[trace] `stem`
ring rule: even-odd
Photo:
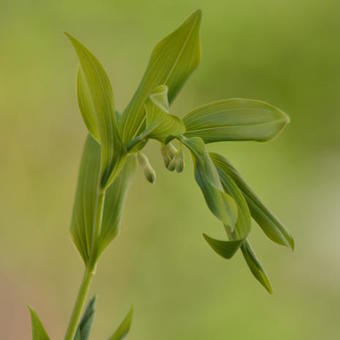
[[[96,243],[99,235],[102,222],[102,218],[103,214],[105,197],[105,191],[100,190],[98,196],[97,194],[96,210],[94,218],[94,227],[92,233],[90,248],[90,254],[88,263],[86,268],[84,274],[79,290],[78,294],[72,313],[67,330],[65,336],[64,340],[73,340],[79,321],[84,305],[86,301],[90,285],[93,277],[95,273],[96,263]]]
[[[76,301],[73,310],[69,323],[65,336],[64,340],[73,340],[81,313],[85,303],[90,285],[92,279],[94,274],[94,272],[90,270],[86,269],[81,283]]]

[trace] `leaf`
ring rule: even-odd
[[[133,314],[133,308],[131,307],[128,313],[125,318],[119,326],[115,332],[109,339],[110,340],[122,340],[125,338],[129,331],[131,327],[131,325]]]
[[[103,214],[101,231],[98,242],[98,251],[97,258],[114,238],[118,234],[124,205],[127,193],[131,183],[131,181],[136,169],[136,159],[134,155],[129,156],[123,169],[118,176],[107,190],[105,197],[104,209]]]
[[[197,10],[177,29],[158,43],[153,51],[148,65],[142,80],[132,99],[124,113],[123,120],[123,127],[122,137],[124,142],[128,142],[136,136],[142,127],[145,119],[144,103],[154,88],[163,84],[169,88],[169,101],[171,104],[177,94],[193,71],[196,69],[200,61],[200,49],[199,30],[201,18],[201,11]]]
[[[78,56],[80,63],[82,72],[78,76],[78,102],[86,125],[95,139],[98,139],[101,145],[101,183],[102,187],[107,187],[117,174],[121,168],[120,159],[123,152],[117,125],[116,117],[114,109],[114,102],[112,89],[110,81],[105,71],[100,63],[90,51],[76,39],[66,32]]]
[[[254,276],[265,288],[271,295],[272,293],[272,289],[271,284],[261,264],[257,258],[250,245],[249,242],[245,241],[241,247],[242,253],[247,263],[250,270]]]
[[[190,138],[181,137],[180,141],[191,151],[193,158],[195,170],[195,177],[196,181],[200,187],[205,198],[207,204],[212,213],[226,226],[230,227],[233,231],[237,220],[238,208],[233,198],[228,194],[224,192],[218,173],[202,140],[198,137]]]
[[[180,135],[185,132],[185,127],[181,119],[173,115],[169,115],[169,106],[167,98],[167,94],[168,90],[166,86],[163,85],[158,87],[152,92],[150,96],[146,101],[145,105],[146,117],[146,128],[143,134],[143,138],[151,138],[156,139],[165,144],[169,136],[175,137]]]
[[[94,214],[96,208],[99,184],[100,152],[100,146],[89,134],[85,143],[80,167],[70,230],[75,244],[79,251],[83,259],[85,264],[89,263],[90,253],[94,224]],[[130,157],[127,161],[124,168],[111,186],[106,191],[102,221],[102,225],[99,242],[96,246],[95,256],[98,257],[102,250],[107,246],[117,233],[122,211],[123,203],[129,180],[133,171],[135,160]]]
[[[270,211],[261,201],[257,196],[242,178],[238,172],[229,161],[225,158],[225,164],[224,169],[228,174],[235,182],[241,190],[246,200],[250,210],[252,216],[268,237],[273,241],[279,244],[287,246],[294,250],[294,240],[289,232],[283,225]]]
[[[205,143],[209,143],[223,141],[266,141],[276,136],[289,122],[289,117],[283,112],[274,106],[258,100],[246,99],[228,99],[214,102],[200,107],[188,114],[183,118],[186,128],[186,137],[201,137]]]
[[[86,309],[80,322],[75,335],[74,340],[88,340],[90,335],[90,333],[94,318],[95,314],[95,309],[96,297],[94,296],[90,301]]]
[[[50,340],[50,339],[36,312],[31,308],[29,306],[30,315],[31,315],[32,335],[32,340]]]
[[[209,244],[218,254],[227,259],[230,259],[236,252],[246,239],[251,229],[251,218],[247,203],[242,193],[235,183],[233,179],[229,176],[225,170],[225,158],[222,156],[211,152],[210,156],[217,169],[223,188],[235,201],[238,209],[237,220],[234,231],[226,230],[229,237],[230,241],[226,241],[216,240],[204,234],[203,236]]]

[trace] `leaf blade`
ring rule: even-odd
[[[74,337],[74,340],[88,340],[90,335],[91,328],[94,320],[95,312],[95,310],[96,296],[92,297],[87,306],[84,313],[82,318],[78,326],[76,333]]]
[[[186,136],[191,137],[196,136],[202,138],[205,143],[210,143],[224,141],[266,141],[276,136],[289,122],[289,118],[285,113],[274,106],[259,100],[246,99],[234,98],[236,99],[220,100],[200,107],[189,113],[183,118],[186,128]]]
[[[50,339],[39,317],[35,311],[30,307],[29,308],[30,313],[31,317],[32,335],[32,340],[50,340]]]
[[[144,102],[154,88],[163,84],[167,85],[169,89],[169,101],[172,102],[183,85],[191,74],[197,67],[200,61],[200,51],[199,30],[201,18],[201,11],[199,10],[193,13],[183,24],[157,44],[152,53],[147,68],[139,86],[124,113],[123,120],[123,127],[122,137],[125,143],[135,137],[142,126],[145,117],[144,106]]]
[[[133,313],[133,308],[131,307],[128,313],[115,332],[108,340],[123,340],[126,336],[130,330],[132,321]]]

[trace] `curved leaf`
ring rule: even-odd
[[[244,99],[229,99],[214,102],[200,107],[188,114],[183,118],[186,128],[186,136],[191,137],[195,136],[200,137],[207,143],[223,141],[266,141],[276,136],[289,122],[289,117],[283,112],[274,106],[258,100]]]
[[[203,236],[208,243],[216,253],[223,257],[223,258],[228,259],[232,258],[237,251],[240,247],[243,241],[243,239],[234,241],[233,240],[229,241],[219,240],[212,238],[206,234],[203,234]]]
[[[121,323],[115,332],[108,340],[122,340],[125,338],[129,331],[131,327],[132,320],[133,314],[133,308],[131,307],[128,313],[125,318]]]
[[[135,137],[142,127],[145,120],[144,103],[153,89],[159,85],[166,84],[169,89],[169,101],[171,103],[187,79],[199,64],[200,58],[200,51],[199,30],[201,18],[201,11],[199,10],[191,15],[180,27],[157,44],[153,51],[148,65],[142,80],[132,99],[124,113],[122,137],[124,142],[127,142]]]
[[[32,340],[50,340],[50,339],[36,312],[31,308],[29,306],[30,315],[31,315],[32,335]]]
[[[288,246],[294,250],[294,240],[292,236],[289,232],[279,220],[270,211],[261,201],[258,197],[247,184],[242,178],[239,173],[227,159],[223,159],[225,160],[224,169],[228,174],[235,182],[238,186],[242,192],[246,200],[250,210],[252,216],[267,236],[273,241],[279,244]]]
[[[114,107],[114,102],[112,89],[110,81],[105,71],[100,63],[90,51],[76,39],[66,32],[66,34],[72,44],[79,58],[82,73],[78,74],[78,99],[80,108],[86,124],[94,138],[99,140],[101,147],[101,183],[102,187],[108,186],[120,169],[119,162],[122,152],[122,146],[119,135]]]
[[[270,294],[272,293],[272,289],[270,281],[261,264],[257,258],[250,245],[249,242],[245,241],[241,247],[242,253],[245,259],[250,270],[254,276],[263,286]]]
[[[189,148],[192,154],[195,168],[195,177],[196,181],[200,187],[205,198],[207,205],[214,215],[226,226],[233,230],[237,221],[238,209],[234,199],[228,194],[224,192],[218,173],[202,140],[198,137],[190,138],[181,137],[180,141]]]

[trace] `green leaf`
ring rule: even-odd
[[[97,201],[99,185],[100,155],[100,146],[89,134],[85,143],[80,167],[70,230],[75,244],[84,260],[85,264],[89,263],[90,253],[94,224],[94,217]],[[98,257],[102,250],[107,246],[117,233],[122,211],[123,203],[129,180],[133,172],[135,165],[134,157],[129,157],[123,169],[114,182],[106,191],[105,197],[101,231],[99,240],[97,240],[95,256]]]
[[[195,177],[196,181],[200,187],[205,198],[207,204],[212,213],[226,226],[233,230],[237,220],[238,208],[233,198],[229,194],[225,193],[223,188],[217,171],[202,140],[198,137],[190,138],[181,137],[180,141],[191,151],[193,158],[195,170]]]
[[[186,128],[186,136],[191,137],[197,136],[202,138],[205,143],[209,143],[223,141],[266,141],[276,136],[289,122],[289,117],[283,112],[274,106],[258,100],[244,99],[228,99],[214,102],[200,107],[188,114],[183,118]]]
[[[237,251],[240,247],[243,241],[243,239],[234,241],[233,240],[229,241],[217,240],[213,238],[212,238],[206,234],[203,234],[203,236],[208,243],[216,253],[223,257],[223,258],[228,259],[232,258]]]
[[[110,184],[121,169],[122,146],[118,130],[116,117],[114,109],[114,102],[112,89],[110,81],[105,71],[100,63],[90,51],[76,39],[66,32],[78,56],[81,67],[81,71],[78,76],[78,100],[82,115],[89,131],[95,139],[98,139],[101,145],[101,183],[102,187],[106,187]]]
[[[265,288],[270,294],[272,293],[272,289],[270,281],[261,264],[257,258],[250,245],[249,242],[245,241],[241,247],[242,253],[247,263],[250,270],[254,276]]]
[[[95,314],[95,307],[96,297],[94,296],[90,301],[86,309],[80,322],[75,335],[74,340],[88,340],[90,335],[90,333],[94,318]]]
[[[233,180],[228,174],[225,169],[226,161],[224,157],[214,153],[210,153],[210,156],[217,170],[224,190],[235,200],[238,210],[238,216],[234,231],[226,230],[231,241],[226,241],[216,240],[204,234],[205,239],[216,252],[223,257],[228,259],[231,258],[246,239],[251,229],[251,218],[247,203],[242,193]]]
[[[128,313],[125,318],[119,326],[115,332],[109,339],[110,340],[122,340],[125,338],[129,331],[131,327],[131,325],[133,314],[133,308],[131,307]]]
[[[191,15],[180,27],[157,44],[153,51],[145,73],[141,82],[132,99],[124,113],[122,126],[123,130],[122,135],[124,142],[128,142],[135,137],[143,126],[145,118],[144,104],[153,89],[158,86],[164,84],[169,88],[169,102],[171,103],[190,75],[198,66],[200,59],[200,49],[199,30],[201,18],[201,11],[199,10]]]
[[[105,197],[104,209],[102,221],[102,226],[98,242],[98,251],[97,258],[102,252],[116,236],[118,233],[127,194],[129,188],[136,169],[136,157],[132,155],[129,156],[123,169],[118,176],[107,190]]]
[[[235,182],[241,190],[246,200],[250,210],[252,216],[268,237],[273,241],[281,245],[289,246],[292,249],[294,249],[294,240],[292,236],[283,225],[270,211],[261,201],[257,196],[242,178],[238,172],[229,161],[225,158],[225,164],[224,169],[228,174]]]
[[[32,340],[48,340],[50,339],[36,312],[31,308],[29,306],[30,315],[31,315],[32,335]]]

